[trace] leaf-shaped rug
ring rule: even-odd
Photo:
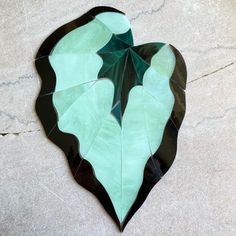
[[[122,12],[109,7],[96,7],[81,17],[59,28],[46,39],[40,48],[36,57],[36,68],[42,79],[42,87],[36,103],[36,111],[41,120],[47,136],[65,152],[72,172],[76,181],[97,196],[101,203],[117,224],[122,231],[127,223],[144,201],[152,188],[168,170],[174,160],[176,152],[177,135],[185,113],[185,89],[187,73],[185,64],[181,55],[173,46],[163,43],[150,43],[134,47],[130,23]]]

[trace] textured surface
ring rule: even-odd
[[[154,41],[163,41],[175,45],[185,57],[188,69],[187,102],[187,113],[179,134],[178,151],[175,162],[167,174],[154,188],[144,204],[127,226],[123,235],[236,235],[236,188],[235,184],[236,172],[236,84],[236,43],[235,21],[236,2],[232,0],[157,1],[152,0],[144,1],[50,1],[2,1],[0,3],[0,47],[1,51],[0,68],[0,157],[1,174],[0,179],[0,235],[119,235],[116,227],[94,197],[81,187],[77,185],[71,176],[65,157],[59,149],[46,139],[34,110],[34,102],[40,86],[40,80],[36,73],[33,63],[33,59],[42,41],[54,30],[63,24],[75,18],[96,5],[110,5],[125,12],[131,21],[136,44]]]

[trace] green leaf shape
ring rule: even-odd
[[[174,98],[169,85],[170,79],[175,67],[175,56],[170,46],[159,43],[152,44],[157,48],[156,53],[152,53],[150,63],[139,55],[138,51],[150,48],[148,44],[131,49],[132,39],[129,22],[121,13],[107,13],[98,14],[95,19],[85,25],[70,32],[59,41],[51,53],[49,59],[56,76],[56,87],[53,96],[53,103],[58,114],[58,126],[62,132],[74,134],[80,142],[80,153],[83,158],[90,162],[94,169],[97,178],[105,188],[111,199],[120,222],[123,222],[128,212],[136,198],[143,179],[144,168],[148,159],[155,153],[161,142],[165,126],[171,114],[174,103]],[[134,79],[130,86],[126,90],[120,86],[120,78],[124,77],[129,83],[129,70],[131,66]],[[124,106],[118,104],[124,101]],[[121,96],[124,90],[126,95]],[[111,74],[115,75],[110,79]],[[112,73],[108,73],[110,69]]]

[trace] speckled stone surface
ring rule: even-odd
[[[170,170],[154,188],[141,208],[127,225],[123,235],[215,235],[232,236],[236,234],[236,65],[236,2],[232,0],[190,0],[102,1],[20,0],[0,0],[0,95],[0,166],[1,170],[0,181],[0,235],[83,235],[93,236],[120,235],[115,225],[94,196],[76,184],[70,173],[66,160],[62,152],[46,138],[34,109],[34,103],[40,87],[40,79],[35,70],[33,59],[43,40],[53,31],[63,24],[76,18],[94,6],[101,5],[113,6],[125,12],[131,21],[136,44],[157,41],[161,41],[173,44],[182,52],[188,66],[187,103],[187,112],[179,134],[178,151],[175,161]]]

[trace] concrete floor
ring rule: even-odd
[[[236,235],[236,93],[236,0],[146,0],[139,1],[63,0],[0,0],[0,7],[0,119],[0,235],[102,235],[120,235],[115,225],[94,196],[75,183],[71,175],[65,158],[62,152],[46,138],[34,109],[34,103],[40,87],[40,79],[35,70],[33,58],[43,40],[53,31],[63,24],[76,18],[91,8],[98,5],[107,5],[115,7],[125,12],[131,21],[136,44],[154,41],[161,41],[170,43],[179,49],[185,58],[188,67],[187,102],[187,112],[179,134],[178,151],[175,161],[168,173],[154,188],[140,210],[134,216],[122,235],[165,235],[215,235],[225,236]]]

